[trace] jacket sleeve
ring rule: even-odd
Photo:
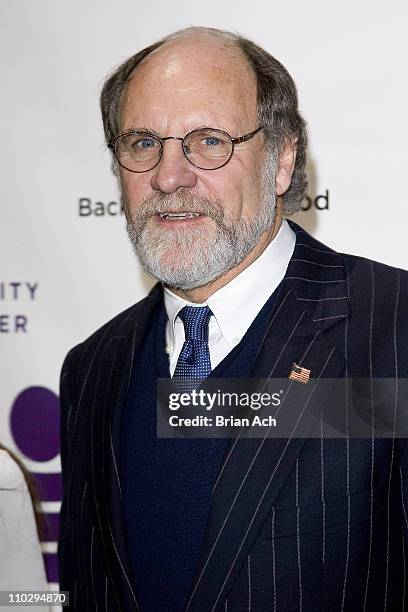
[[[60,450],[62,474],[62,502],[60,514],[60,530],[58,546],[58,555],[60,590],[70,592],[70,610],[73,601],[75,584],[73,571],[75,567],[75,562],[71,545],[72,541],[71,532],[74,527],[70,518],[70,484],[71,464],[70,425],[74,410],[74,390],[72,384],[74,377],[74,367],[78,346],[69,352],[64,361],[61,372],[60,381],[60,412],[61,416],[60,427]]]

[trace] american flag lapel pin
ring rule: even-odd
[[[289,379],[291,380],[300,382],[306,385],[309,381],[311,370],[304,368],[295,363],[293,363],[292,369],[289,375]]]

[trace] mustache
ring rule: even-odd
[[[166,212],[170,210],[174,212],[195,212],[209,217],[213,219],[217,222],[222,222],[225,216],[224,206],[217,200],[208,198],[204,196],[197,196],[180,190],[178,193],[172,194],[158,193],[144,199],[140,207],[135,214],[135,218],[136,222],[143,224],[153,215]]]

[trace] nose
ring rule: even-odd
[[[196,186],[197,182],[197,177],[194,166],[187,160],[182,151],[181,140],[168,140],[163,143],[163,151],[159,164],[152,170],[151,185],[152,189],[160,191],[164,193],[174,193],[178,188],[183,187],[192,188]]]

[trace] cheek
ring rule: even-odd
[[[145,178],[138,175],[132,175],[129,173],[122,173],[120,177],[120,181],[122,194],[125,201],[129,206],[133,208],[139,204],[142,200],[148,196],[151,191],[149,183]]]
[[[225,167],[211,174],[211,180],[206,183],[206,190],[209,195],[220,202],[225,210],[228,217],[236,220],[240,218],[245,198],[245,178],[239,169],[234,169],[227,171]]]
[[[259,185],[257,181],[246,175],[240,177],[235,181],[228,184],[223,196],[223,201],[230,217],[236,220],[238,220],[243,217],[252,216],[256,211],[260,201],[260,194]]]
[[[245,194],[245,210],[247,214],[253,214],[257,212],[261,206],[263,197],[264,197],[263,189],[262,168],[257,165],[247,170],[246,179],[242,182],[244,183],[243,190]]]
[[[253,216],[259,208],[261,201],[262,167],[262,160],[249,160],[238,157],[230,161],[228,170],[217,182],[218,193],[230,217],[237,220],[242,217]]]

